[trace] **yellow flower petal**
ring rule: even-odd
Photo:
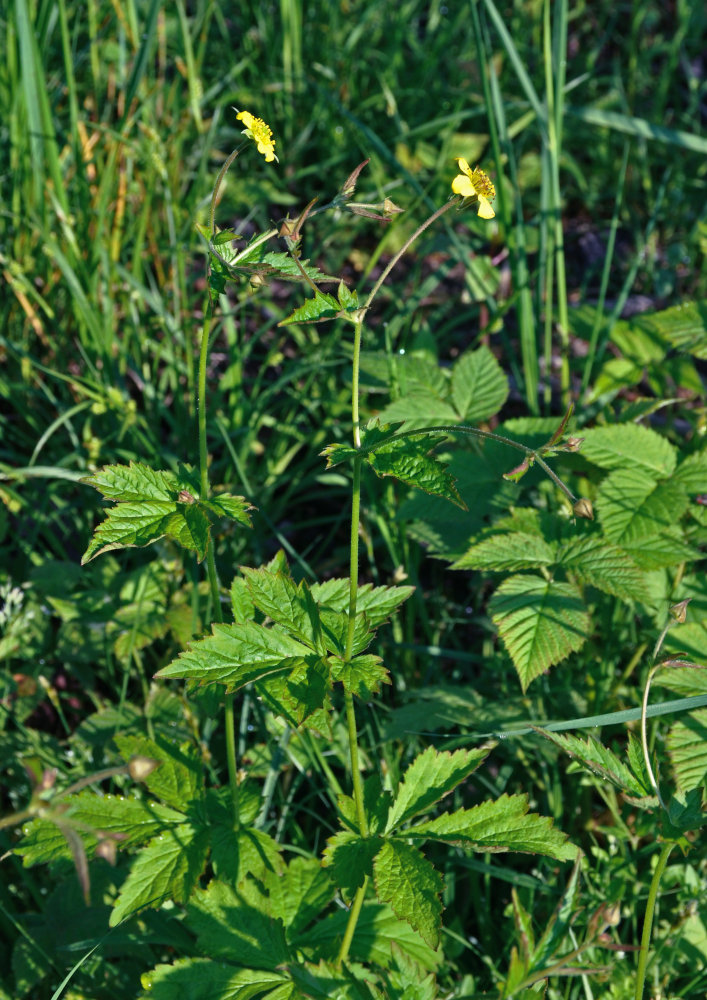
[[[471,181],[467,176],[460,174],[452,181],[452,190],[455,194],[459,194],[463,197],[474,197],[476,192]]]
[[[275,142],[272,137],[272,132],[270,128],[263,120],[253,116],[250,112],[242,111],[237,114],[238,120],[242,121],[246,127],[244,131],[247,136],[255,141],[258,150],[265,158],[267,163],[278,159],[274,151]]]
[[[482,196],[479,196],[478,216],[484,219],[492,219],[495,217],[495,213],[489,201]]]

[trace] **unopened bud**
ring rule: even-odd
[[[586,498],[580,498],[573,506],[573,511],[576,516],[579,517],[593,520],[594,516],[593,511],[593,507],[591,501]]]
[[[681,624],[685,623],[687,615],[687,608],[691,599],[688,598],[671,606],[669,610],[671,615],[675,621]]]
[[[619,903],[614,903],[607,906],[604,912],[604,919],[607,926],[616,926],[619,924],[621,917],[621,908]]]
[[[117,845],[115,839],[111,838],[107,838],[99,842],[96,848],[95,855],[106,860],[111,866],[115,866],[117,858]]]
[[[128,772],[131,778],[136,781],[144,781],[154,770],[160,766],[161,762],[144,755],[136,755],[129,760],[128,765]]]
[[[580,450],[581,446],[584,441],[584,438],[571,436],[564,442],[564,447],[566,451],[571,452],[576,452]]]

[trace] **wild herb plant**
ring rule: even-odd
[[[444,752],[427,746],[393,780],[371,744],[362,743],[357,712],[391,682],[383,658],[375,652],[376,631],[412,596],[411,586],[359,583],[362,483],[369,470],[466,509],[448,466],[432,452],[441,441],[456,434],[524,457],[503,475],[513,485],[539,466],[565,498],[569,518],[560,524],[528,507],[483,534],[454,565],[496,571],[542,568],[541,574],[508,577],[492,601],[492,615],[524,686],[585,642],[590,628],[581,588],[588,585],[616,597],[646,599],[639,570],[623,548],[611,544],[616,521],[626,531],[623,481],[599,496],[603,535],[576,536],[576,518],[593,518],[592,502],[574,495],[547,462],[585,447],[608,462],[631,442],[627,427],[618,439],[611,428],[565,437],[572,409],[544,440],[529,444],[461,422],[413,427],[372,420],[364,427],[360,414],[361,349],[369,311],[386,279],[415,240],[444,213],[474,203],[481,218],[493,218],[494,187],[484,173],[459,158],[452,198],[421,224],[394,255],[363,302],[340,280],[335,296],[319,288],[330,279],[301,256],[302,229],[328,208],[386,220],[397,210],[389,200],[376,205],[353,202],[361,163],[328,206],[312,203],[278,229],[286,251],[268,249],[277,229],[258,234],[242,246],[235,233],[215,228],[220,183],[241,149],[225,161],[213,192],[208,227],[209,276],[197,376],[199,471],[183,463],[176,473],[140,464],[108,466],[86,480],[114,503],[87,548],[83,563],[114,550],[168,539],[197,555],[209,581],[201,620],[212,628],[156,676],[188,681],[194,736],[180,744],[148,724],[148,734],[120,733],[114,740],[126,763],[56,790],[56,772],[38,769],[30,805],[8,821],[32,820],[17,851],[30,864],[72,856],[86,898],[90,889],[88,856],[93,852],[112,862],[120,850],[136,855],[111,909],[111,927],[148,910],[183,905],[195,942],[143,977],[144,989],[156,998],[262,996],[435,996],[434,971],[441,959],[443,876],[421,845],[465,852],[529,852],[567,862],[578,857],[577,848],[545,818],[530,812],[528,794],[506,794],[445,812],[439,802],[454,791],[463,804],[467,780],[488,757],[495,744]],[[295,579],[282,552],[260,568],[242,567],[231,582],[226,614],[215,559],[215,527],[227,520],[249,527],[250,499],[211,489],[207,443],[207,366],[217,300],[229,282],[247,280],[255,287],[271,276],[303,282],[314,293],[283,322],[289,325],[335,320],[352,332],[351,445],[338,442],[324,449],[329,468],[351,464],[349,578],[310,582]],[[500,997],[521,996],[548,977],[587,974],[603,965],[594,953],[617,918],[616,908],[598,908],[586,923],[583,941],[565,944],[577,906],[578,870],[574,869],[559,907],[536,943],[529,914],[516,894],[512,905],[522,946],[497,984]],[[299,857],[285,861],[286,846],[268,832],[278,755],[294,736],[313,747],[329,780],[332,809],[320,840],[329,834],[321,858],[292,844]],[[695,784],[666,804],[660,799],[644,739],[643,755],[630,742],[628,767],[603,746],[549,734],[554,743],[647,809],[663,808],[666,843],[689,846],[684,834],[700,823]],[[506,396],[497,394],[501,369],[484,348],[463,355],[451,375],[451,398],[458,416],[481,420],[492,417]],[[237,722],[257,705],[268,718],[270,771],[247,766],[247,728]],[[205,755],[197,719],[221,706],[228,788],[213,779],[222,769]],[[126,773],[155,798],[96,795],[85,786]],[[269,162],[276,159],[271,130],[248,112],[239,112],[247,136]],[[344,733],[350,789],[342,789],[326,763],[326,745]],[[678,469],[683,497],[694,491],[705,461],[701,454]],[[641,997],[656,890],[651,890],[635,996]],[[661,854],[655,885],[668,860],[668,847]],[[650,480],[651,497],[662,487]]]

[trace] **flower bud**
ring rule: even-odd
[[[580,498],[573,506],[573,511],[576,516],[579,517],[593,520],[594,517],[592,504],[590,500],[586,498]]]

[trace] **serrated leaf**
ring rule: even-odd
[[[584,437],[581,455],[603,468],[612,469],[644,471],[650,478],[659,479],[671,475],[675,469],[677,461],[677,451],[667,439],[651,429],[640,425],[632,423],[593,428],[583,431]]]
[[[268,835],[261,831],[242,825],[235,831],[232,820],[229,824],[218,824],[211,827],[212,842],[210,860],[216,875],[221,880],[236,884],[250,874],[261,880],[268,870],[278,871],[282,870],[279,845]]]
[[[197,890],[190,901],[186,921],[190,929],[196,933],[200,947],[214,959],[225,959],[244,966],[275,971],[279,965],[292,959],[287,944],[282,920],[271,914],[268,899],[259,892],[250,878],[236,888],[214,879],[205,890]]]
[[[274,621],[281,625],[297,639],[305,644],[313,650],[318,648],[323,651],[320,643],[321,635],[321,625],[317,608],[306,583],[295,584],[291,577],[281,572],[274,573],[265,569],[251,569],[243,566],[242,571],[245,578],[253,605]]]
[[[290,669],[292,661],[304,659],[311,653],[310,649],[275,627],[269,628],[250,621],[236,625],[213,625],[212,635],[194,643],[173,662],[160,670],[155,676],[176,678],[211,683],[223,683],[229,691],[234,691],[248,683],[279,670]]]
[[[334,296],[318,291],[314,297],[306,299],[302,306],[297,308],[285,319],[280,322],[277,326],[290,325],[301,323],[311,323],[322,322],[335,319],[341,311],[341,306]]]
[[[402,841],[386,841],[374,861],[374,874],[376,893],[380,901],[388,903],[398,917],[410,924],[433,949],[439,945],[442,908],[441,895],[444,885],[441,875],[418,849]]]
[[[568,841],[567,836],[555,828],[550,818],[528,813],[528,799],[526,795],[504,795],[494,801],[486,801],[474,807],[444,814],[434,819],[405,829],[405,836],[412,839],[432,839],[474,850],[497,852],[515,851],[542,854],[561,860],[575,860],[579,850]]]
[[[335,887],[329,875],[322,867],[318,860],[307,858],[294,858],[282,874],[267,872],[263,881],[269,896],[272,909],[282,920],[288,932],[288,936],[302,932],[315,920],[334,898],[336,893]]]
[[[216,494],[201,504],[218,516],[225,517],[250,527],[252,523],[248,512],[255,508],[247,502],[244,497],[232,495],[228,493]]]
[[[687,507],[688,497],[683,485],[673,480],[658,481],[646,472],[639,469],[625,468],[611,473],[602,483],[596,502],[596,507],[605,535],[609,541],[622,546],[648,536],[669,532],[674,529]]]
[[[209,832],[204,828],[184,823],[160,834],[141,850],[134,861],[129,874],[122,886],[109,920],[111,928],[143,909],[149,907],[158,907],[169,899],[183,903],[187,901],[204,867],[209,845]]]
[[[488,605],[488,611],[515,666],[522,688],[526,690],[531,681],[551,666],[581,648],[590,633],[590,619],[578,590],[573,585],[529,575],[517,575],[505,580],[494,593]]]
[[[677,530],[661,534],[650,534],[624,540],[620,545],[642,571],[653,571],[677,565],[683,562],[700,558],[700,552],[687,544],[679,531]]]
[[[123,502],[156,501],[170,501],[175,499],[179,490],[193,485],[189,479],[182,482],[171,472],[154,470],[140,462],[130,462],[128,466],[122,465],[106,466],[81,481],[98,490],[105,498]]]
[[[414,593],[415,586],[374,586],[370,584],[362,584],[357,591],[357,614],[364,614],[369,625],[375,627],[385,622],[398,607]],[[335,578],[311,586],[312,595],[320,606],[339,612],[348,612],[350,581],[346,578]]]
[[[135,755],[144,755],[160,762],[160,766],[146,777],[144,784],[150,792],[168,805],[185,813],[190,804],[201,800],[203,796],[203,787],[202,764],[196,751],[191,744],[184,743],[179,746],[160,736],[153,740],[145,736],[118,735],[113,739],[123,759],[127,762]]]
[[[333,657],[329,661],[331,668],[331,677],[333,681],[340,681],[346,690],[365,702],[370,701],[374,694],[379,693],[382,683],[391,684],[389,673],[380,657],[371,654],[356,656],[349,662]]]
[[[659,312],[634,317],[630,322],[641,330],[666,338],[676,348],[702,359],[707,359],[707,325],[705,318],[703,302],[687,302]]]
[[[707,491],[707,448],[687,456],[678,466],[673,476],[674,481],[681,482],[689,496]]]
[[[650,592],[646,584],[644,575],[633,560],[623,551],[596,534],[587,537],[570,540],[561,547],[557,559],[558,563],[583,582],[611,595],[623,598],[627,597],[646,602],[650,600]]]
[[[459,495],[453,478],[442,463],[428,453],[439,441],[427,435],[422,437],[411,437],[397,438],[379,446],[376,450],[367,453],[366,460],[379,477],[391,476],[408,485],[448,500],[465,510],[466,505]]]
[[[351,899],[356,891],[363,883],[366,876],[371,876],[373,869],[373,860],[380,849],[383,842],[379,837],[361,837],[359,833],[343,829],[328,839],[322,858],[322,865],[329,870],[334,884],[340,888],[346,899]]]
[[[173,965],[161,964],[142,976],[142,986],[149,994],[151,1000],[174,1000],[178,997],[193,1000],[247,1000],[255,996],[268,995],[271,989],[290,982],[286,976],[278,972],[259,969],[239,969],[233,965],[207,958],[187,958],[176,961]]]
[[[539,727],[535,731],[557,746],[591,773],[608,781],[627,794],[639,798],[653,795],[650,786],[644,786],[627,766],[609,749],[597,740],[590,737],[586,742],[575,736],[549,732]]]
[[[455,424],[459,422],[460,418],[455,408],[439,396],[428,390],[421,388],[417,388],[407,392],[399,398],[391,402],[380,411],[379,418],[386,422],[405,422],[406,429],[412,429],[416,426],[425,426],[431,424]]]
[[[141,843],[158,833],[184,821],[183,813],[157,803],[115,795],[99,796],[88,790],[68,799],[69,807],[61,816],[65,822],[75,821],[90,852],[95,846],[99,838],[92,831],[102,831],[103,835],[120,834],[122,847]],[[50,862],[60,857],[71,857],[67,844],[55,825],[45,818],[32,821],[24,827],[24,837],[13,851],[23,857],[25,866]]]
[[[686,793],[692,790],[703,786],[707,773],[707,710],[703,709],[691,712],[685,715],[671,726],[667,739],[667,746],[679,790]]]
[[[482,762],[491,750],[490,745],[472,750],[457,750],[452,753],[436,751],[434,747],[429,747],[415,759],[406,771],[390,810],[385,832],[390,832],[417,814],[427,811],[470,775]]]
[[[486,570],[495,572],[524,569],[551,565],[557,561],[557,544],[551,544],[539,536],[518,532],[509,532],[496,534],[473,543],[464,555],[451,566],[452,569]]]
[[[81,560],[83,566],[98,555],[120,548],[142,546],[148,545],[167,535],[171,535],[176,541],[182,531],[190,539],[191,533],[184,519],[177,517],[176,503],[168,501],[142,501],[138,503],[121,503],[107,512],[105,520],[96,527],[92,538]]]
[[[490,350],[485,344],[476,350],[464,353],[456,362],[452,370],[451,387],[452,400],[460,418],[467,422],[476,422],[488,419],[500,410],[508,396],[508,379]]]

